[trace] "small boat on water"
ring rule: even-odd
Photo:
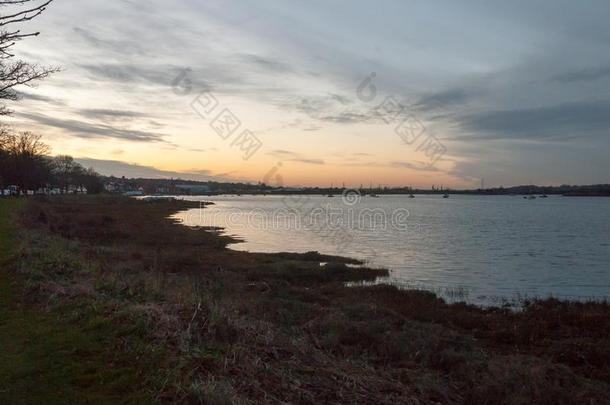
[[[450,195],[446,193],[446,194],[443,195],[443,199],[444,198],[447,199],[445,198],[450,198]]]
[[[535,195],[528,195],[530,196],[526,196],[522,197],[525,199],[534,200],[537,198]]]
[[[409,198],[415,198],[415,197],[412,193],[411,195],[410,193]]]
[[[541,198],[548,198],[548,195],[544,194],[539,197]]]
[[[374,198],[379,198],[379,196],[375,193],[373,191],[372,181],[370,187],[368,195],[367,196]],[[379,189],[381,189],[381,186],[379,186]]]

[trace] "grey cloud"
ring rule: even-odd
[[[349,124],[365,122],[370,120],[377,115],[374,115],[373,115],[348,111],[334,115],[323,115],[319,117],[319,120],[326,122],[340,124]]]
[[[569,83],[574,82],[593,81],[601,79],[610,77],[610,67],[597,67],[595,68],[590,68],[556,75],[551,80],[557,82]]]
[[[329,95],[331,99],[335,100],[341,104],[344,105],[350,104],[352,102],[349,98],[338,94],[330,93]]]
[[[288,161],[298,162],[301,163],[315,165],[324,165],[325,163],[325,161],[320,159],[312,159],[300,158],[297,158],[293,159],[288,159]]]
[[[92,167],[101,174],[108,176],[124,177],[131,178],[179,178],[185,180],[207,181],[210,180],[227,180],[226,176],[215,176],[208,170],[199,169],[185,172],[170,171],[154,168],[156,167],[142,165],[115,160],[103,160],[88,158],[78,158],[75,160],[86,167]]]
[[[380,118],[374,110],[370,109],[359,109],[347,106],[351,103],[350,98],[336,94],[330,94],[325,96],[302,98],[296,103],[287,102],[283,106],[286,108],[293,109],[306,115],[313,119],[322,122],[336,124],[352,124],[365,122]]]
[[[254,65],[266,71],[274,73],[289,73],[294,71],[291,66],[285,63],[269,58],[258,55],[250,54],[242,54],[238,56],[242,60],[246,62]]]
[[[88,74],[89,79],[113,85],[128,85],[134,87],[127,90],[136,93],[142,90],[141,86],[165,88],[168,92],[173,86],[181,86],[186,83],[181,80],[188,79],[192,98],[204,91],[212,91],[218,98],[224,95],[239,96],[260,102],[266,102],[279,104],[279,98],[287,93],[287,89],[277,85],[272,77],[273,72],[268,71],[269,77],[261,81],[261,77],[254,75],[233,63],[224,63],[220,56],[217,61],[208,61],[192,68],[168,64],[149,64],[145,65],[136,63],[92,64],[82,64],[78,66]]]
[[[298,155],[294,152],[290,151],[287,150],[277,149],[269,152],[266,154],[276,157],[282,158],[289,157],[294,157]]]
[[[554,142],[536,143],[523,143],[519,142],[503,143],[486,143],[480,146],[477,159],[469,159],[456,161],[450,173],[465,179],[475,180],[473,184],[480,183],[476,179],[485,178],[486,185],[493,186],[523,184],[542,184],[550,182],[556,184],[572,184],[583,183],[584,178],[593,183],[604,183],[608,181],[607,175],[610,171],[610,162],[607,157],[608,145],[601,141],[571,143],[568,147],[561,143]]]
[[[195,169],[184,172],[184,173],[208,176],[212,174],[212,171],[205,169]]]
[[[37,101],[55,105],[65,105],[65,102],[59,99],[53,98],[38,94],[20,91],[15,91],[19,99],[33,101]]]
[[[214,180],[218,181],[222,180],[231,181],[237,181],[235,180],[245,181],[242,179],[238,179],[234,177],[231,177],[237,172],[235,171],[231,171],[229,172],[217,173],[219,174],[215,175],[216,179]]]
[[[90,31],[78,27],[74,27],[73,30],[76,34],[90,46],[122,54],[127,54],[132,55],[136,53],[140,54],[144,52],[138,44],[140,43],[135,40],[131,41],[125,40],[115,40],[103,38],[100,38]]]
[[[465,104],[478,95],[479,93],[471,89],[459,88],[453,88],[420,97],[414,104],[414,108],[426,111],[429,110],[442,110],[456,105],[457,104]]]
[[[269,152],[267,154],[275,157],[282,160],[307,164],[316,165],[324,165],[325,161],[321,159],[315,159],[304,157],[299,154],[298,153],[286,150],[277,149]]]
[[[130,119],[144,117],[147,115],[141,112],[124,110],[102,109],[82,109],[77,112],[81,115],[87,118],[94,119],[105,119],[109,120],[120,119]]]
[[[353,159],[346,159],[342,164],[343,166],[356,167],[389,167],[399,169],[408,169],[417,171],[428,172],[444,172],[440,169],[435,167],[431,167],[423,162],[413,162],[415,163],[400,161],[392,161],[388,162],[382,161],[375,161],[371,160],[367,161],[361,161]]]
[[[301,129],[304,131],[311,132],[318,131],[323,128],[319,126],[308,126]]]
[[[115,127],[103,124],[97,125],[70,119],[59,119],[40,114],[30,113],[19,113],[18,116],[39,123],[39,124],[64,130],[73,136],[92,139],[95,138],[111,138],[129,141],[140,142],[164,142],[163,134],[152,133],[141,131]]]
[[[395,168],[405,168],[418,171],[433,172],[441,172],[441,170],[435,167],[432,167],[422,162],[418,162],[418,164],[409,162],[397,161],[391,161],[388,165]]]
[[[607,137],[607,130],[610,125],[610,100],[599,100],[568,103],[553,106],[524,109],[493,111],[477,113],[459,118],[460,126],[466,131],[472,133],[471,138],[482,139],[545,139],[579,137],[601,133]]]
[[[82,64],[78,66],[85,70],[96,79],[103,81],[108,81],[126,84],[132,84],[136,83],[145,84],[152,84],[160,86],[170,86],[172,82],[178,75],[180,68],[172,65],[150,65],[142,66],[135,64],[99,64],[95,65],[89,64]]]

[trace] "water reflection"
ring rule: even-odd
[[[317,196],[253,196],[233,197],[221,196],[204,199],[216,202],[203,210],[190,210],[177,215],[186,225],[224,227],[226,233],[244,239],[243,243],[232,245],[233,249],[266,252],[302,252],[315,250],[323,253],[355,257],[366,261],[369,265],[390,268],[393,282],[411,287],[463,292],[457,298],[482,304],[513,297],[557,296],[562,298],[607,297],[610,293],[610,245],[608,235],[610,227],[610,199],[552,197],[547,199],[531,201],[509,196],[452,196],[449,200],[436,196],[418,196],[414,199],[403,196],[364,197],[355,205],[346,205],[342,199]],[[196,197],[188,199],[205,200]]]

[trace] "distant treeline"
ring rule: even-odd
[[[178,194],[181,192],[175,186],[206,186],[208,190],[205,194],[240,193],[248,194],[253,193],[270,192],[276,188],[261,184],[237,183],[210,181],[203,181],[176,179],[131,178],[108,176],[102,176],[103,183],[121,184],[123,190],[134,190],[141,189],[147,194],[156,194],[160,193],[171,194]]]
[[[53,157],[49,156],[50,148],[41,141],[41,136],[28,132],[15,133],[3,127],[0,131],[0,191],[12,187],[20,192],[35,191],[41,190],[47,192],[53,189],[62,193],[74,192],[78,191],[90,193],[99,193],[104,189],[100,176],[92,169],[86,169],[69,156],[61,156]]]
[[[472,194],[501,195],[511,195],[515,194],[522,195],[544,195],[585,196],[610,196],[610,184],[600,184],[596,185],[571,185],[549,186],[544,186],[526,185],[503,188],[503,187],[487,189],[467,190],[459,191],[455,193]]]
[[[272,186],[262,183],[238,183],[173,179],[129,178],[119,178],[112,176],[103,178],[104,183],[122,184],[125,190],[141,189],[148,194],[172,194],[179,193],[175,186],[206,186],[208,191],[201,191],[200,194],[317,194],[323,195],[328,194],[341,194],[347,189],[343,187],[290,187]],[[545,195],[588,196],[610,196],[610,184],[605,184],[583,186],[579,185],[544,186],[527,185],[481,189],[457,190],[439,187],[433,187],[429,189],[405,187],[360,187],[356,188],[362,194],[374,193],[379,195],[388,194],[442,194],[446,193],[455,194],[490,195]]]

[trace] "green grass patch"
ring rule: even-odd
[[[22,205],[22,200],[12,199],[0,199],[0,263],[8,258],[12,251],[13,243],[13,230],[11,216],[15,213],[16,209]]]
[[[16,258],[11,258],[15,244],[16,230],[12,217],[25,204],[24,200],[9,199],[0,201],[0,403],[22,404],[99,403],[149,403],[154,394],[143,389],[147,379],[145,362],[134,361],[131,355],[116,348],[117,336],[123,328],[114,324],[112,320],[86,306],[78,307],[71,305],[44,310],[30,300],[25,293],[25,277],[12,271],[11,262]],[[133,348],[146,345],[131,335],[128,344]],[[90,319],[90,322],[79,322],[74,319]],[[147,358],[148,363],[155,358]]]

